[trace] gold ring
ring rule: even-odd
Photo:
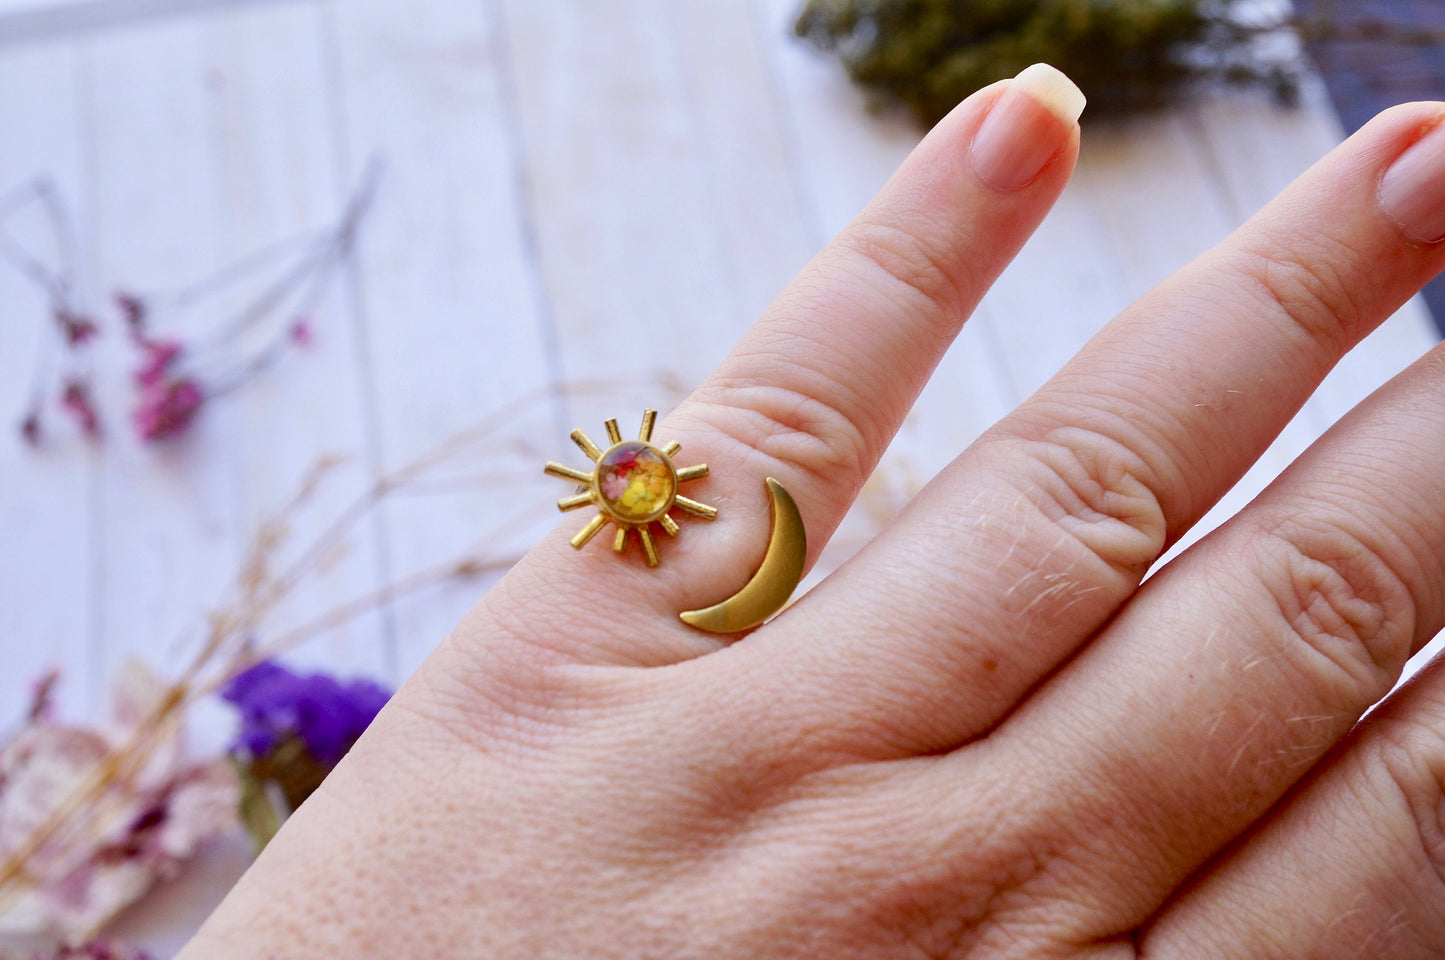
[[[720,513],[716,507],[680,495],[679,484],[709,476],[707,464],[678,468],[672,460],[682,446],[674,440],[660,446],[651,443],[657,410],[645,410],[638,440],[623,440],[616,418],[605,421],[610,446],[603,450],[578,428],[570,437],[594,463],[592,471],[581,471],[550,460],[544,472],[579,484],[578,492],[557,501],[561,512],[595,505],[597,513],[570,541],[579,551],[609,523],[616,525],[612,549],[623,555],[632,531],[636,531],[648,567],[658,566],[660,559],[651,526],[654,522],[672,537],[681,529],[669,512],[674,508],[710,521]],[[806,560],[806,531],[796,504],[780,482],[768,476],[764,482],[771,504],[771,533],[766,553],[756,572],[738,593],[707,608],[681,612],[680,617],[691,626],[710,632],[735,633],[759,625],[785,605],[801,579]]]

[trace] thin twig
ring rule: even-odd
[[[323,242],[324,233],[313,229],[268,244],[225,265],[206,277],[178,289],[153,291],[146,294],[145,303],[154,310],[176,310],[197,302],[250,276],[269,264],[299,256],[301,248],[317,246]]]
[[[372,205],[384,166],[376,157],[369,161],[360,181],[335,224],[314,237],[305,253],[245,307],[201,341],[199,349],[227,346],[266,317],[273,315],[287,300],[299,293],[299,309],[312,309],[325,293],[326,285],[335,269],[351,252],[359,226]],[[195,286],[171,297],[172,304],[194,303],[207,293],[222,289],[273,259],[266,249],[220,271]]]
[[[230,644],[244,645],[276,605],[325,559],[346,533],[382,499],[468,447],[493,435],[527,409],[562,392],[572,395],[615,392],[617,381],[596,379],[556,384],[528,392],[492,415],[460,431],[396,471],[381,476],[334,520],[281,576],[268,577],[265,572],[269,555],[284,537],[285,518],[307,503],[336,460],[324,457],[305,477],[297,492],[272,522],[263,523],[237,578],[235,602],[211,616],[205,640],[180,675],[119,746],[111,751],[0,861],[0,909],[31,879],[25,875],[26,862],[48,843],[68,836],[86,822],[85,811],[109,790],[128,782],[144,761],[146,753],[168,721],[193,699],[234,673],[231,669],[204,683],[199,678]],[[299,631],[323,628],[328,618],[340,623],[371,604],[379,604],[445,579],[446,569],[432,568],[362,596],[278,639],[286,643],[300,642]],[[515,558],[480,556],[447,564],[452,576],[458,575],[460,564],[470,563],[466,571],[493,569]],[[501,524],[488,538],[496,539],[500,531],[532,515],[528,510]],[[245,653],[243,646],[225,659],[233,668]],[[661,386],[670,378],[658,377]]]
[[[334,629],[356,617],[401,598],[449,581],[472,578],[485,573],[509,569],[521,558],[519,554],[492,558],[484,557],[469,558],[432,567],[361,595],[333,609],[283,633],[253,650],[239,654],[225,673],[197,688],[193,700],[222,688],[236,674],[260,662],[272,659],[304,642]]]

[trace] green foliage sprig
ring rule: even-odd
[[[1047,62],[1066,72],[1088,94],[1090,116],[1136,112],[1162,106],[1204,80],[1266,87],[1285,102],[1296,97],[1302,69],[1290,19],[1249,17],[1245,0],[808,0],[795,23],[795,32],[816,47],[840,57],[853,79],[883,100],[903,104],[929,126],[970,93],[1036,62]]]

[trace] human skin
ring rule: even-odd
[[[835,528],[961,324],[1065,186],[1080,138],[1056,79],[1038,74],[976,93],[930,133],[878,197],[780,296],[716,373],[657,428],[712,471],[686,493],[724,509],[715,524],[688,523],[654,571],[599,546],[573,552],[574,514],[518,564],[438,647],[313,798],[300,808],[179,959],[309,958],[1024,960],[1427,958],[1445,956],[1445,670],[1436,665],[1360,723],[1445,618],[1445,352],[1434,350],[1349,414],[1242,513],[1140,585],[1151,565],[1244,473],[1341,355],[1445,265],[1445,103],[1408,104],[1380,115],[1234,234],[1127,309],[1041,390],[956,458],[874,542],[775,620],[740,639],[700,634],[676,618],[738,589],[762,553],[769,523],[762,477],[782,480],[806,519],[811,562]]]

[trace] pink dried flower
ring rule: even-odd
[[[32,960],[151,960],[150,955],[142,951],[116,943],[104,941],[92,941],[76,946],[63,946],[53,953],[37,954]]]
[[[146,387],[142,392],[140,405],[133,411],[134,424],[138,434],[144,441],[158,441],[178,434],[187,428],[204,401],[204,394],[194,379],[184,378],[176,380],[158,382]]]
[[[289,339],[297,346],[308,347],[314,343],[314,331],[310,319],[306,317],[300,317],[295,320],[289,329]]]
[[[57,322],[63,330],[67,342],[71,347],[82,345],[86,343],[98,334],[98,327],[94,321],[83,315],[62,308],[57,310],[55,316]]]
[[[22,421],[20,429],[25,442],[33,447],[39,445],[42,435],[40,415],[38,411],[32,409]]]
[[[94,801],[88,817],[75,828],[54,836],[26,859],[26,885],[15,891],[0,911],[0,927],[7,936],[47,936],[70,944],[85,943],[119,911],[145,894],[158,880],[169,877],[210,838],[235,824],[239,785],[233,764],[224,758],[187,766],[177,730],[156,741],[146,760],[130,777],[120,780]],[[93,728],[63,725],[48,718],[32,719],[0,747],[0,858],[19,847],[79,785],[85,782],[165,696],[167,688],[137,663],[129,662],[117,677],[114,719],[110,725]],[[55,958],[97,960],[132,958],[134,954],[78,947]]]
[[[65,384],[61,397],[61,406],[74,417],[85,434],[91,438],[99,435],[99,419],[88,382],[77,379],[70,379]]]
[[[139,296],[118,290],[113,296],[114,302],[121,311],[128,327],[133,335],[139,336],[143,330],[148,312],[145,302]]]
[[[31,687],[31,701],[27,716],[30,723],[51,719],[54,708],[54,692],[60,680],[61,676],[58,669],[51,669],[34,681]]]
[[[134,373],[135,380],[141,387],[150,388],[160,385],[165,378],[171,366],[181,353],[184,345],[179,341],[172,339],[161,339],[157,340],[143,339],[139,341],[144,354],[142,364]]]

